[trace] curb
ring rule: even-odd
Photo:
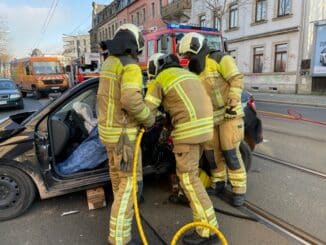
[[[255,97],[255,101],[258,102],[272,103],[277,104],[284,104],[297,105],[306,106],[315,107],[326,108],[326,104],[315,104],[299,102],[287,101],[278,101],[272,100],[256,99]]]

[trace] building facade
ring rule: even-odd
[[[163,21],[161,15],[163,5],[167,4],[169,0],[115,0],[107,5],[99,5],[94,2],[93,5],[92,29],[90,30],[91,44],[91,48],[92,52],[100,52],[99,43],[108,39],[111,39],[119,26],[125,23],[132,23],[138,25],[142,31],[153,31],[166,25]]]
[[[86,53],[89,53],[91,49],[90,42],[90,36],[91,35],[88,34],[84,35],[65,35],[63,36],[64,48],[63,56],[64,56],[65,63],[69,63],[71,61],[81,57]]]
[[[230,52],[238,62],[239,67],[245,76],[245,85],[248,90],[287,93],[310,93],[321,89],[325,89],[326,85],[325,77],[313,78],[311,62],[315,43],[315,35],[317,23],[324,19],[326,0],[320,0],[309,1],[305,0],[227,0],[225,7],[223,4],[225,1],[218,2],[213,0],[192,0],[192,6],[191,17],[188,23],[202,26],[218,28],[228,40],[228,48]]]

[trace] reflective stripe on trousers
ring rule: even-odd
[[[110,244],[116,244],[123,245],[128,243],[131,239],[131,231],[133,215],[132,185],[132,174],[131,169],[126,171],[122,169],[120,165],[122,158],[122,153],[117,151],[116,145],[106,144],[106,148],[108,153],[110,177],[111,178],[112,188],[114,195],[114,200],[111,209],[110,221],[109,230],[109,235],[108,240]],[[139,155],[138,162],[138,168],[137,177],[138,181],[142,180],[142,172],[141,155]]]
[[[236,118],[238,119],[226,120],[222,124],[215,126],[214,131],[214,136],[213,141],[214,147],[214,154],[215,162],[217,163],[216,168],[211,169],[211,180],[215,183],[219,181],[226,181],[229,179],[234,193],[242,194],[246,193],[247,178],[246,173],[245,167],[242,159],[239,147],[241,142],[244,137],[244,133],[243,118]],[[228,161],[225,156],[229,157]],[[233,157],[233,161],[229,160]]]
[[[177,174],[179,178],[181,186],[190,202],[193,214],[193,221],[199,221],[206,222],[218,228],[218,225],[212,203],[209,197],[198,176],[198,172],[200,151],[200,145],[196,144],[191,145],[175,145],[174,150],[176,161]],[[197,227],[196,230],[200,236],[204,237],[208,237],[211,233],[209,229],[200,227]]]

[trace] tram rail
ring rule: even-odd
[[[326,173],[321,172],[313,169],[309,168],[293,163],[289,162],[279,159],[272,157],[262,153],[254,152],[253,151],[253,156],[266,160],[270,161],[274,163],[286,166],[303,172],[316,176],[323,178],[326,178]]]

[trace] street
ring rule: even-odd
[[[106,244],[108,221],[110,206],[112,202],[112,194],[109,185],[106,187],[107,207],[91,211],[87,209],[86,193],[83,191],[42,201],[37,199],[30,210],[21,217],[0,223],[1,244],[5,245],[54,244]],[[265,160],[254,156],[251,170],[248,174],[248,185],[247,200],[283,220],[323,241],[326,241],[325,224],[326,216],[325,203],[326,193],[325,186],[326,182],[325,178],[315,176]],[[326,154],[324,150],[325,142],[325,126],[278,117],[272,116],[260,116],[263,122],[264,142],[257,146],[256,152],[326,173],[326,168],[325,164]],[[143,221],[144,228],[150,244],[169,244],[176,230],[191,220],[191,210],[186,206],[171,204],[168,200],[169,193],[168,176],[146,176],[144,191],[145,202],[140,205],[141,213],[149,224],[158,233],[162,240],[160,241],[149,226]],[[222,231],[230,244],[299,244],[293,240],[279,231],[259,222],[241,219],[223,214],[217,213],[217,217]],[[312,120],[325,121],[325,108],[319,108],[296,106],[295,110]],[[262,103],[257,103],[257,111],[287,114],[286,110],[294,106]],[[242,211],[232,207],[217,197],[212,197],[214,207],[237,214],[248,215]],[[49,102],[45,98],[37,101],[32,98],[25,98],[25,111],[35,110]],[[11,114],[20,111],[3,111],[0,120]],[[60,216],[63,212],[77,210],[78,213],[66,216]],[[132,231],[137,235],[137,229],[135,224]]]

